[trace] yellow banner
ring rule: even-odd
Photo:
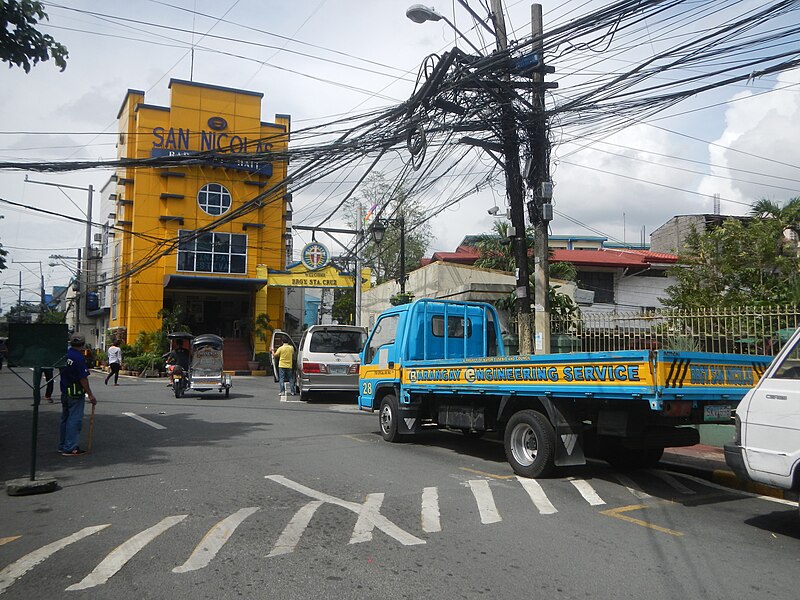
[[[329,266],[312,272],[305,269],[292,269],[288,272],[275,272],[270,270],[267,275],[267,285],[271,287],[299,287],[322,288],[352,288],[354,284],[354,277],[349,275],[343,275],[334,266]],[[367,269],[362,269],[362,289],[369,289],[371,271]]]

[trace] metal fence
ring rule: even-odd
[[[623,312],[602,312],[582,311],[579,315],[564,319],[553,317],[551,321],[551,352],[663,349],[744,354],[775,355],[800,324],[800,306],[771,306],[767,307],[742,307],[711,309],[681,310],[664,309]]]

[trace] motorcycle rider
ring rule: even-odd
[[[173,386],[174,382],[174,372],[176,368],[180,368],[184,372],[188,372],[191,360],[191,355],[188,349],[184,347],[184,339],[176,339],[174,348],[169,352],[162,356],[166,361],[170,379],[169,387]]]

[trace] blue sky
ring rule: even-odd
[[[145,90],[147,103],[167,104],[170,77],[263,92],[262,118],[269,121],[275,113],[290,113],[295,129],[332,120],[333,116],[361,112],[402,102],[410,96],[419,67],[425,57],[453,46],[455,33],[443,22],[416,24],[405,18],[406,1],[298,0],[292,3],[251,0],[139,0],[133,1],[63,0],[46,4],[50,19],[44,30],[69,47],[68,69],[61,74],[52,62],[39,65],[26,75],[21,69],[0,69],[0,156],[3,161],[114,159],[115,115],[128,88]],[[550,227],[554,234],[603,235],[634,243],[676,214],[712,212],[712,194],[720,193],[722,213],[746,213],[748,203],[762,196],[780,201],[800,194],[800,74],[797,70],[775,77],[759,79],[692,98],[640,123],[635,123],[611,136],[564,142],[571,134],[552,124],[555,218]],[[38,265],[10,263],[14,261],[42,261],[47,289],[67,282],[70,275],[64,267],[48,267],[50,254],[74,255],[84,241],[84,228],[78,223],[4,206],[0,208],[0,240],[9,252],[9,268],[0,275],[0,282],[14,285],[23,271],[23,298],[34,299],[38,291]],[[494,221],[486,209],[505,203],[503,185],[468,198],[430,219],[435,239],[430,251],[452,250],[465,235],[489,231]],[[0,197],[78,218],[86,202],[86,193],[24,183],[25,172],[0,172]],[[337,205],[349,187],[325,181],[294,196],[295,224],[313,225]],[[611,72],[649,57],[663,45],[654,22],[650,41],[622,52],[598,52],[592,71]],[[545,29],[558,26],[605,3],[580,0],[545,1],[543,5]],[[30,178],[99,189],[111,172],[98,170],[64,174],[30,174]],[[490,45],[457,2],[432,2],[479,46]],[[505,2],[510,39],[520,39],[530,32],[530,2]],[[552,57],[561,94],[587,77],[579,67]],[[5,311],[17,296],[14,287],[1,285],[0,300]],[[763,2],[741,2],[737,12],[756,10]],[[296,248],[310,240],[308,232],[297,233]],[[483,15],[481,1],[471,0],[471,7]],[[475,160],[486,169],[492,161],[484,156]]]

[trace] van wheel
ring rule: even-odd
[[[400,435],[398,431],[397,415],[398,411],[398,405],[396,397],[392,394],[388,394],[382,398],[379,413],[379,423],[383,440],[390,442],[395,442],[399,441]]]
[[[522,410],[513,415],[506,426],[504,438],[504,445],[507,458],[515,473],[521,476],[530,478],[545,477],[551,472],[554,466],[555,433],[553,428],[546,416],[534,410]]]

